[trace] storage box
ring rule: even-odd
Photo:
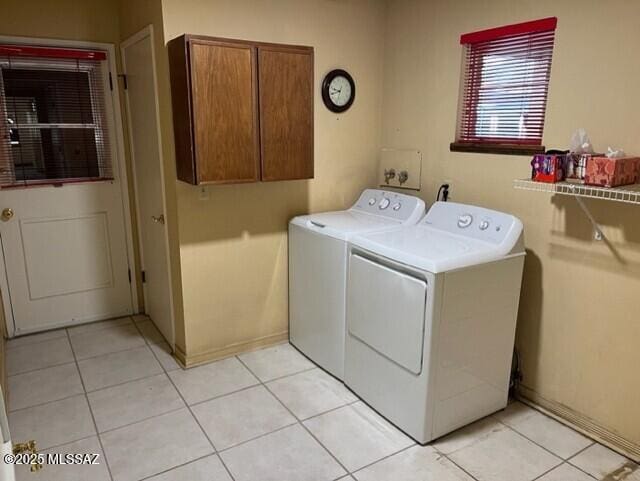
[[[568,153],[566,157],[565,168],[565,180],[572,183],[585,184],[586,166],[590,158],[596,156],[601,157],[605,155],[603,154]]]
[[[640,162],[640,158],[636,157],[629,157],[613,159],[605,157],[593,157],[588,160],[587,165],[585,179],[585,184],[609,187],[613,187],[635,183],[638,179],[638,167]]]
[[[531,162],[532,170],[532,180],[541,182],[554,183],[564,180],[565,174],[565,169],[566,155],[559,155],[555,154],[551,155],[541,154],[536,154]]]

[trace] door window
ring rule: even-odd
[[[96,180],[111,180],[113,175],[105,108],[106,56],[104,52],[95,52],[25,47],[0,46],[0,158],[0,187],[7,187]]]

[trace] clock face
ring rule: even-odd
[[[344,112],[350,108],[354,101],[355,97],[355,82],[349,73],[341,69],[335,69],[328,73],[323,80],[322,89],[322,97],[325,105],[330,111],[338,113]]]
[[[336,106],[341,107],[345,106],[349,101],[351,99],[352,93],[351,85],[346,77],[338,75],[332,80],[329,85],[329,96],[331,100]]]

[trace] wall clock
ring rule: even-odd
[[[353,103],[355,98],[355,84],[353,79],[349,73],[341,69],[335,69],[328,73],[325,77],[322,84],[322,94],[323,102],[330,111],[340,113],[349,109]]]

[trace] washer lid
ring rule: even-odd
[[[414,196],[377,189],[365,189],[356,202],[349,210],[329,212],[300,216],[291,220],[291,224],[298,225],[314,231],[340,239],[346,240],[356,233],[362,233],[391,228],[401,225],[414,225],[423,217],[425,208],[424,201]]]
[[[351,209],[352,210],[320,213],[296,217],[291,220],[291,224],[300,226],[319,233],[343,240],[347,240],[357,233],[370,233],[375,231],[397,227],[401,225],[401,221],[391,218],[378,216],[361,212]]]

